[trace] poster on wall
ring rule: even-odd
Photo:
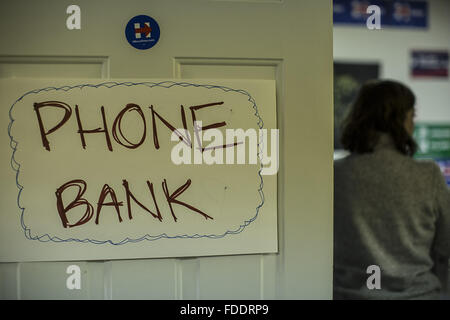
[[[412,50],[411,53],[411,76],[414,78],[424,78],[447,79],[449,72],[449,51],[416,50]]]
[[[449,187],[450,187],[450,123],[424,123],[420,122],[415,124],[414,138],[419,147],[418,150],[414,156],[417,159],[430,159],[435,161],[439,165]]]
[[[362,84],[369,80],[379,78],[379,63],[368,63],[334,62],[334,149],[336,150],[343,149],[340,140],[343,121],[347,115],[350,106],[357,94]]]
[[[370,17],[371,13],[367,13],[367,8],[371,5],[377,5],[380,9],[380,20],[381,28],[387,27],[396,28],[427,28],[428,24],[428,1],[401,0],[401,1],[394,0],[333,0],[333,23],[336,25],[345,25],[366,26],[367,19]]]
[[[167,80],[93,82],[89,80],[66,81],[58,80],[5,80],[0,82],[1,126],[3,151],[1,155],[0,262],[25,261],[92,260],[192,256],[277,252],[277,208],[278,132],[276,128],[275,81],[250,80],[246,81],[232,80],[179,81]]]

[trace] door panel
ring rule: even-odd
[[[261,255],[247,255],[249,256],[231,257],[223,257],[203,258],[200,260],[199,275],[200,299],[229,299],[232,297],[235,299],[261,299]]]
[[[18,276],[19,272],[18,270],[19,266],[19,263],[0,263],[0,299],[7,299],[11,300],[16,299],[20,299],[20,285]]]
[[[277,264],[275,262],[277,255],[266,254],[264,255],[251,255],[247,257],[222,257],[200,258],[195,271],[191,276],[197,276],[198,293],[197,298],[204,299],[226,299],[232,297],[236,299],[275,299],[274,276]],[[175,58],[174,69],[174,77],[182,79],[247,79],[276,80],[277,92],[282,92],[282,59],[208,58],[190,57],[192,58]],[[281,103],[279,95],[277,97],[277,106]]]
[[[86,262],[77,262],[76,265],[80,266],[81,276],[81,289],[67,290],[66,281],[69,275],[66,272],[68,266],[75,264],[71,262],[31,262],[29,263],[21,263],[18,270],[20,281],[20,299],[87,299],[89,296],[89,286],[82,284],[88,284],[87,275]]]
[[[175,259],[144,259],[142,260],[132,260],[114,261],[112,264],[112,273],[111,277],[112,289],[112,299],[176,299],[176,284],[178,284],[178,278],[176,272],[176,263]]]
[[[18,78],[22,77],[33,78],[107,78],[109,73],[109,62],[107,57],[84,56],[82,57],[58,56],[0,56],[0,78]]]
[[[250,59],[228,58],[192,58],[174,58],[174,78],[197,79],[211,79],[215,78],[232,79],[250,79],[273,80],[281,80],[282,76],[280,75],[281,69],[282,59]]]

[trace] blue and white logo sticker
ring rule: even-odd
[[[135,48],[140,50],[144,50],[152,48],[159,41],[160,35],[160,29],[158,23],[152,18],[148,16],[144,15],[140,15],[132,18],[128,23],[125,29],[125,35],[129,43]]]

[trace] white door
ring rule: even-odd
[[[159,259],[63,262],[0,263],[0,298],[13,299],[78,298],[117,299],[327,299],[332,297],[332,161],[333,157],[332,118],[332,0],[180,0],[108,1],[104,0],[76,1],[81,10],[81,30],[68,30],[66,25],[68,1],[1,1],[0,6],[0,78],[24,77],[41,78],[149,78],[276,79],[277,99],[277,119],[280,132],[280,169],[278,175],[278,218],[279,254]],[[161,32],[159,42],[150,50],[138,50],[129,45],[125,37],[125,26],[131,18],[141,14],[150,16],[158,22]],[[80,265],[82,273],[81,290],[66,289],[66,267],[71,264]],[[9,141],[3,131],[1,141]],[[6,153],[10,146],[2,144]]]

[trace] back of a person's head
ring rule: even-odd
[[[390,80],[371,80],[362,86],[356,98],[344,123],[342,138],[342,143],[345,149],[351,152],[362,153],[372,152],[377,143],[381,133],[385,133],[390,135],[396,147],[401,153],[411,156],[416,152],[417,146],[410,134],[407,131],[404,124],[408,111],[413,110],[415,103],[415,97],[412,91],[404,85],[396,81]]]

